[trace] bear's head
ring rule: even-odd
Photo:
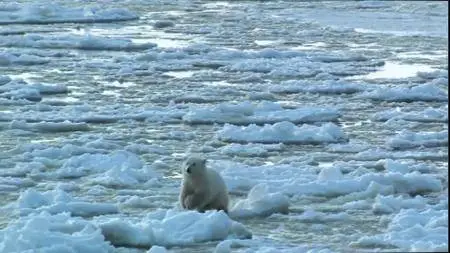
[[[206,159],[204,158],[199,157],[191,156],[183,163],[182,169],[183,175],[188,176],[186,177],[194,178],[203,175],[206,169]]]

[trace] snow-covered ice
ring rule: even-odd
[[[409,208],[407,209],[402,209],[393,216],[392,220],[389,224],[386,232],[382,234],[370,236],[364,236],[352,244],[367,247],[371,246],[382,247],[390,247],[394,246],[406,251],[416,252],[431,251],[448,251],[448,210],[441,210],[429,209],[422,211]]]
[[[22,252],[71,252],[102,253],[112,252],[113,248],[109,242],[105,241],[103,236],[99,227],[84,219],[77,217],[71,217],[69,213],[61,213],[53,215],[46,212],[42,212],[23,217],[10,223],[6,228],[0,231],[0,251],[5,253]]]
[[[351,83],[347,83],[332,81],[328,81],[320,82],[317,84],[304,81],[294,81],[285,81],[278,85],[271,86],[269,90],[274,93],[298,93],[302,92],[309,93],[334,94],[349,94],[364,91],[368,88],[361,84]]]
[[[252,234],[240,223],[232,220],[222,211],[208,211],[204,213],[200,213],[195,211],[180,212],[175,210],[161,210],[154,213],[150,213],[141,221],[137,223],[131,223],[118,219],[110,220],[105,222],[99,221],[99,225],[107,240],[111,241],[115,245],[124,245],[138,247],[148,247],[155,245],[168,247],[175,246],[185,246],[203,242],[221,240],[228,238],[236,238],[245,239],[251,238]]]
[[[291,109],[283,109],[281,105],[273,102],[266,101],[255,104],[248,101],[237,104],[223,103],[211,108],[191,108],[183,117],[183,121],[193,124],[227,123],[237,125],[273,123],[284,121],[288,121],[296,123],[309,123],[321,121],[332,121],[337,119],[340,115],[336,109],[328,108],[319,108],[310,107]]]
[[[36,191],[33,189],[28,189],[19,196],[18,203],[18,207],[21,215],[26,215],[30,213],[38,213],[45,212],[53,214],[68,212],[75,216],[92,216],[119,212],[118,208],[116,205],[108,203],[91,203],[74,199],[68,193],[58,189],[41,193]]]
[[[267,216],[273,213],[289,213],[289,199],[281,193],[268,193],[268,186],[263,184],[258,184],[252,188],[248,194],[247,199],[240,200],[235,204],[230,212],[230,216],[235,218],[237,217],[241,218],[246,217],[263,216]]]
[[[448,122],[448,109],[440,108],[426,108],[425,110],[417,112],[414,111],[410,112],[404,112],[401,108],[397,107],[397,108],[375,113],[371,118],[377,121],[385,121],[394,119],[399,120],[413,121],[424,122]]]
[[[446,2],[354,1],[309,2],[293,1],[240,2],[168,1],[149,2],[140,0],[114,1],[4,1],[0,6],[0,202],[0,252],[175,252],[267,252],[305,253],[396,251],[446,251],[448,238],[448,15]],[[207,158],[207,165],[222,174],[230,195],[229,213],[212,210],[202,213],[180,209],[178,202],[182,161],[190,153]]]
[[[221,130],[216,133],[219,139],[229,142],[239,142],[247,143],[251,142],[262,143],[274,143],[297,144],[309,144],[328,143],[343,142],[347,141],[347,136],[339,127],[332,123],[327,123],[322,126],[304,125],[297,127],[294,123],[287,121],[282,121],[272,125],[266,124],[263,126],[259,126],[252,124],[248,126],[242,127],[229,124],[225,124]]]
[[[387,145],[392,148],[397,149],[405,149],[422,146],[429,147],[445,145],[448,145],[448,131],[432,132],[412,132],[407,130],[403,130],[395,136],[387,140]]]
[[[366,98],[374,100],[383,101],[407,102],[422,101],[448,101],[448,93],[443,90],[437,86],[433,84],[423,84],[410,87],[404,87],[382,88],[378,88],[372,91],[367,91],[360,95],[362,98]]]
[[[144,50],[157,46],[153,43],[138,44],[134,43],[130,40],[113,38],[101,36],[97,36],[89,34],[83,35],[74,35],[62,36],[51,38],[38,35],[12,36],[6,39],[0,40],[0,46],[7,47],[25,47],[38,48],[61,49],[72,49],[95,50]]]
[[[1,15],[0,24],[4,25],[9,24],[40,24],[63,23],[90,23],[101,22],[122,21],[138,19],[138,16],[126,9],[111,8],[105,9],[98,7],[75,8],[71,8],[54,3],[50,4],[23,4],[23,5],[12,3],[1,9],[0,10]]]

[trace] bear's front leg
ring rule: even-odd
[[[207,203],[204,202],[206,201],[205,199],[206,195],[202,193],[196,193],[186,196],[186,197],[184,201],[184,207],[190,210],[195,210],[193,209],[201,210]]]

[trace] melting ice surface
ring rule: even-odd
[[[272,2],[144,1],[21,1],[0,4],[0,203],[0,252],[230,252],[363,252],[448,251],[448,38],[446,2],[310,2],[276,1]],[[195,212],[181,209],[178,202],[181,161],[192,152],[209,158],[207,164],[223,176],[231,198],[228,215],[222,211]]]

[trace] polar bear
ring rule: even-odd
[[[200,212],[204,212],[206,210],[222,210],[228,213],[228,205],[229,201],[228,192],[224,181],[220,174],[214,170],[206,167],[206,159],[199,157],[191,156],[183,163],[182,170],[183,177],[179,199],[181,206],[186,209],[192,210],[194,209]]]

